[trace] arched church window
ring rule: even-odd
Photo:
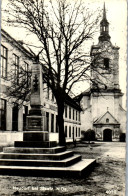
[[[106,122],[107,123],[109,123],[109,119],[107,117]]]
[[[105,69],[109,69],[109,59],[108,58],[104,58],[104,65]]]

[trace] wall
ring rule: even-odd
[[[23,141],[23,132],[15,132],[7,131],[5,132],[0,132],[0,145],[3,146],[9,145],[13,146],[14,145],[14,141]]]

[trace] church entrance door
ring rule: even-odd
[[[112,141],[112,130],[110,129],[105,129],[103,132],[103,140],[106,141]]]

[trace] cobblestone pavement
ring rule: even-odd
[[[124,196],[125,194],[125,143],[110,142],[112,143],[97,143],[89,145],[85,143],[81,143],[77,144],[77,147],[73,148],[73,145],[68,147],[73,150],[77,154],[81,154],[83,158],[96,158],[97,162],[97,165],[88,177],[81,179],[72,179],[54,178],[34,177],[8,176],[4,176],[0,175],[0,196],[9,196],[16,195],[25,196],[23,195],[32,196],[61,196],[79,196],[77,195],[86,196],[102,196],[109,195],[120,196]]]

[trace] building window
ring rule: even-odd
[[[65,126],[65,137],[67,137],[67,126]]]
[[[109,69],[109,59],[108,58],[104,58],[104,65],[105,69]]]
[[[69,126],[69,136],[71,139],[71,126]]]
[[[50,113],[46,112],[46,131],[50,132],[49,131],[49,114]]]
[[[79,122],[81,120],[80,117],[80,111],[79,114]]]
[[[71,119],[71,107],[69,107],[69,119]]]
[[[78,136],[80,137],[80,127],[79,130]]]
[[[75,136],[74,138],[75,135],[74,128],[73,126],[72,136],[73,138],[73,142],[74,140]]]
[[[23,87],[28,87],[31,79],[29,72],[29,64],[25,62],[24,61],[24,66],[22,67],[20,67],[19,76],[19,82],[22,81],[22,84],[25,86]]]
[[[73,110],[73,121],[75,116],[74,113],[74,108]]]
[[[50,100],[54,101],[54,94],[52,92],[52,99]]]
[[[51,132],[54,132],[54,114],[51,114]]]
[[[77,110],[76,112],[76,122],[77,120]]]
[[[19,105],[17,103],[13,103],[14,105],[12,109],[12,131],[18,131],[18,119],[19,109]]]
[[[67,106],[65,104],[65,118],[67,118]]]
[[[15,54],[13,54],[14,63],[13,66],[15,67],[13,67],[15,79],[16,79],[16,83],[19,84],[19,57]]]
[[[2,45],[1,46],[1,77],[6,78],[7,78],[7,59],[8,53],[7,48]]]
[[[76,138],[77,136],[77,126],[76,128]]]
[[[6,130],[6,100],[2,99],[0,99],[0,129],[2,130]]]
[[[59,130],[58,123],[58,116],[56,114],[56,132],[60,131]]]
[[[29,78],[29,64],[25,62],[25,66],[24,73],[25,82],[28,88],[29,82],[28,83],[29,79],[28,81]]]

